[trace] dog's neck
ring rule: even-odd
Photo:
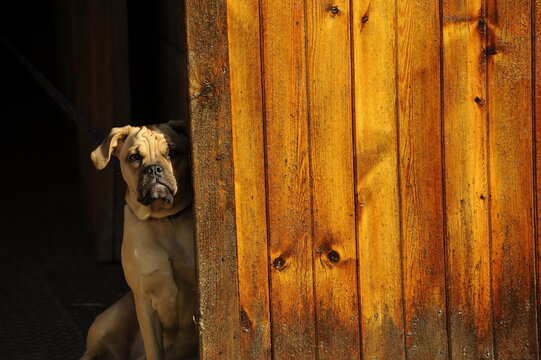
[[[137,201],[137,191],[129,188],[127,190],[125,198],[127,204],[136,217],[140,220],[157,219],[161,219],[169,217],[174,217],[192,204],[193,194],[191,183],[189,181],[180,185],[179,190],[175,196],[172,204],[162,200],[157,200],[148,205],[144,205]]]

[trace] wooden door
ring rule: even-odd
[[[186,0],[190,108],[192,124],[200,304],[201,359],[539,359],[539,288],[538,185],[540,152],[536,134],[541,113],[540,1],[518,0],[440,0],[278,1]]]

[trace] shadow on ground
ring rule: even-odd
[[[96,315],[123,295],[127,289],[120,264],[99,263],[95,261],[83,229],[80,196],[76,187],[59,188],[48,191],[35,190],[24,195],[15,194],[4,203],[11,208],[1,216],[2,230],[0,272],[0,358],[13,360],[18,359],[76,359],[83,353],[85,335],[90,324]]]

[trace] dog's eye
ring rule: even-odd
[[[179,155],[179,151],[175,149],[170,149],[167,156],[170,158],[174,158],[178,156]]]
[[[142,158],[140,154],[136,153],[132,154],[128,156],[128,161],[133,162],[140,161]]]

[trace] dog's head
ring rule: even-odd
[[[127,185],[127,191],[126,200],[138,217],[144,219],[157,213],[165,214],[168,210],[178,210],[179,201],[186,203],[186,198],[181,199],[177,194],[182,192],[191,194],[191,189],[179,189],[179,187],[190,187],[189,156],[189,143],[185,123],[178,121],[171,121],[167,123],[140,127],[128,126],[113,128],[110,133],[92,153],[91,158],[97,169],[101,170],[109,163],[111,156],[117,157],[120,163],[122,175]]]

